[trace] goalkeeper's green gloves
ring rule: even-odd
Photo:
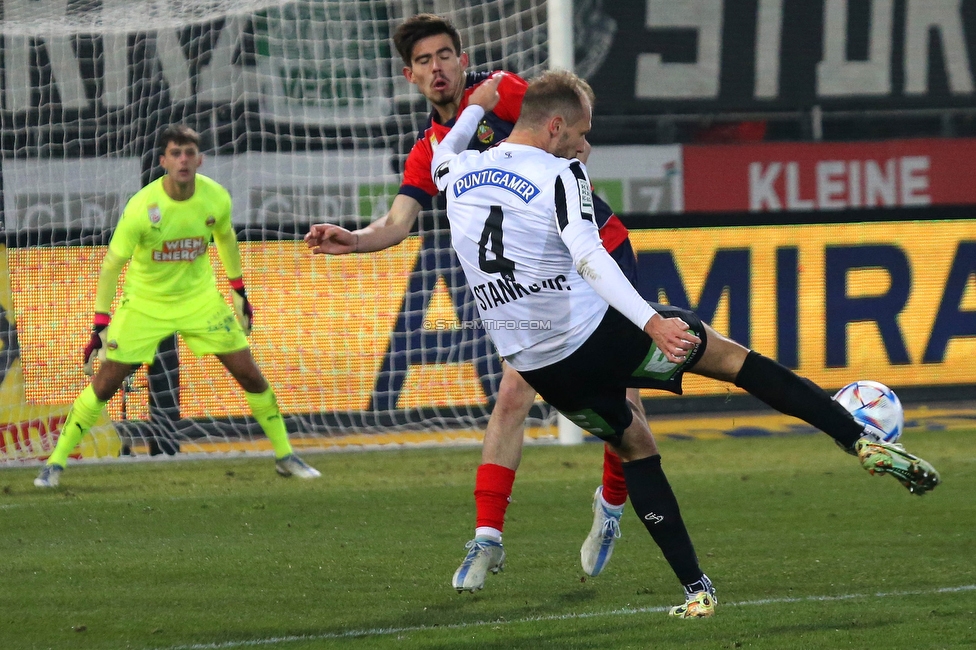
[[[243,278],[229,280],[232,290],[231,295],[234,307],[236,317],[246,336],[249,336],[252,330],[253,316],[253,309],[246,295]]]
[[[97,357],[100,362],[105,360],[106,346],[106,331],[110,321],[110,315],[103,313],[96,313],[94,317],[94,324],[90,339],[84,350],[83,372],[90,377],[94,374],[94,362]]]

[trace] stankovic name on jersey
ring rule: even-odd
[[[483,186],[493,186],[507,190],[518,196],[526,203],[539,194],[539,188],[530,181],[519,175],[512,172],[493,168],[467,173],[454,182],[454,194],[456,198],[472,189]]]
[[[472,289],[481,309],[489,309],[547,289],[559,291],[568,291],[572,289],[565,275],[561,274],[553,278],[549,278],[537,283],[533,283],[527,287],[517,282],[503,278],[474,286]]]

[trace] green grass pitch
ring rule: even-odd
[[[945,483],[925,497],[913,496],[889,477],[871,477],[822,434],[718,440],[661,440],[664,462],[704,568],[718,588],[719,607],[713,620],[673,621],[663,612],[681,599],[680,588],[646,531],[628,507],[616,553],[602,576],[585,580],[579,565],[579,547],[591,523],[590,498],[600,479],[601,447],[529,446],[518,474],[505,533],[508,567],[476,594],[456,594],[449,585],[475,523],[472,489],[480,448],[455,448],[320,454],[307,457],[325,476],[311,483],[276,477],[270,458],[74,465],[64,474],[60,490],[44,493],[31,485],[36,467],[0,470],[0,649],[57,649],[388,648],[696,648],[976,648],[976,430],[906,433],[908,448],[934,462]]]

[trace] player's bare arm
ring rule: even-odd
[[[403,241],[409,234],[422,208],[419,202],[408,196],[400,194],[395,197],[388,213],[362,229],[351,231],[334,224],[314,224],[304,238],[307,245],[314,254],[323,254],[340,255],[344,254],[372,252],[392,247]]]

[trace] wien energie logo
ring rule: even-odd
[[[164,262],[172,262],[193,261],[207,250],[207,244],[201,236],[196,238],[187,238],[163,242],[161,250],[154,250],[152,257],[153,261]]]

